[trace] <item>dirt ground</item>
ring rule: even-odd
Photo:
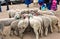
[[[46,37],[44,36],[39,38],[42,39],[60,39],[60,33],[57,33],[57,31],[55,32],[51,33],[53,34],[48,34],[48,36]],[[5,27],[4,32],[5,35],[6,33],[6,37],[3,39],[20,39],[20,38],[16,36],[11,36],[10,38],[9,34],[10,26],[6,26],[8,27]],[[19,10],[27,8],[25,4],[19,4],[17,5],[9,5],[9,8],[12,9],[21,9]],[[6,6],[2,6],[2,12],[0,12],[0,19],[4,18],[8,18],[8,14],[6,10]],[[31,32],[27,32],[29,33],[24,34],[24,38],[22,39],[35,39],[35,35]],[[58,9],[59,10],[55,11],[55,15],[60,19],[60,5],[58,5]],[[31,3],[30,8],[37,8],[33,6],[34,5],[32,4]]]

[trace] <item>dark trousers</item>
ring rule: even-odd
[[[9,10],[8,2],[9,1],[5,0],[6,2],[7,10]]]
[[[51,3],[47,3],[46,6],[48,10],[51,10]]]
[[[27,8],[29,8],[29,4],[27,4]]]
[[[59,0],[57,0],[57,4],[59,5]]]
[[[0,3],[0,12],[2,12],[1,7],[1,0]]]

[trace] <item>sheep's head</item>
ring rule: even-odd
[[[28,14],[23,14],[22,13],[21,18],[26,19],[24,18],[28,18]]]
[[[21,11],[21,14],[24,14],[25,12],[26,11]]]
[[[33,15],[31,14],[30,13],[28,17],[30,18],[33,18]]]
[[[19,19],[21,18],[20,13],[16,13],[14,17],[14,18]]]

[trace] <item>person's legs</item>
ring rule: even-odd
[[[39,8],[41,11],[41,5],[42,7],[43,3],[39,3],[40,7]]]
[[[7,4],[7,10],[9,10],[9,6]]]
[[[27,8],[29,8],[29,4],[27,4]]]
[[[8,2],[9,1],[5,0],[6,2],[7,10],[9,10]]]
[[[48,10],[50,10],[50,4],[48,2],[46,5]]]
[[[2,12],[1,7],[1,0],[0,3],[0,12]]]
[[[48,4],[46,2],[46,6],[48,10]]]
[[[48,4],[49,7],[49,10],[51,10],[51,4],[49,2],[49,6]]]
[[[59,5],[59,0],[57,0],[57,4]]]

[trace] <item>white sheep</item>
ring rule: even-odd
[[[19,35],[21,38],[22,39],[23,37],[23,33],[28,26],[28,18],[24,18],[26,19],[21,19],[18,24]]]
[[[0,36],[2,36],[2,38],[5,36],[7,35],[3,34],[3,32],[4,26],[8,26],[16,19],[14,18],[6,18],[4,19],[0,19]],[[0,37],[0,39],[1,39],[1,38]]]
[[[18,27],[17,29],[18,25],[17,27],[19,20],[16,20],[12,22],[10,26],[11,28],[10,32],[10,36],[13,35],[18,35]],[[15,34],[15,32],[16,32],[16,33]]]
[[[42,26],[46,27],[47,28],[47,30],[44,31],[46,32],[45,35],[46,37],[48,33],[48,30],[47,32],[49,26],[50,26],[51,30],[50,29],[51,33],[53,32],[52,27],[52,22],[51,18],[50,18],[46,16],[34,16],[31,14],[30,13],[30,17],[33,17],[35,19],[39,20],[41,22]],[[43,26],[43,21],[44,21],[44,25]],[[31,16],[31,15],[32,15],[33,16]],[[42,19],[41,20],[41,18],[42,18]],[[47,23],[47,24],[46,25],[46,23]]]
[[[43,22],[43,30],[45,31],[44,35],[47,36],[49,28],[48,30],[48,26],[49,27],[51,32],[53,32],[52,27],[52,21],[49,17],[43,16],[39,16],[42,18]]]
[[[53,11],[48,11],[50,10],[44,11],[39,10],[37,11],[41,14],[53,15],[55,15]]]
[[[16,14],[20,14],[18,15],[25,13],[27,13],[28,9],[23,9],[21,10],[17,9],[15,10],[10,10],[8,11],[9,15],[9,18],[11,18],[15,16]]]
[[[28,14],[29,9],[24,9],[20,10],[21,14],[27,13]]]
[[[5,19],[0,19],[0,23],[4,25],[5,26],[9,26],[11,23],[12,22],[17,19],[13,18],[3,18]]]
[[[13,21],[10,26],[11,26],[11,32],[9,32],[14,34],[14,30],[16,33],[16,30],[18,34],[17,26],[20,19],[24,20],[23,19],[27,20],[23,17],[29,17],[27,15],[29,14],[24,14],[21,16],[24,16],[20,18],[20,15],[18,14],[17,14],[13,17],[17,19],[18,20]],[[11,33],[11,35],[12,35],[12,34]]]
[[[12,10],[14,9],[8,11],[9,18],[15,17],[14,16],[16,12],[16,10]]]
[[[40,22],[42,26],[45,31],[45,36],[47,36],[48,32],[48,26],[49,28],[49,25],[51,30],[49,31],[53,32],[52,29],[52,21],[49,17],[43,16],[35,16],[34,18],[40,21]],[[46,23],[47,23],[47,24],[46,25]]]
[[[38,20],[38,19],[34,17],[30,17],[30,24],[33,29],[36,36],[36,39],[39,39],[39,35],[41,32],[41,37],[43,33],[42,30],[42,25],[40,20],[42,19]]]
[[[43,15],[48,17],[51,18],[52,22],[53,27],[52,25],[54,31],[54,28],[58,27],[56,28],[58,28],[58,32],[60,32],[60,31],[59,27],[60,29],[59,22],[59,18],[55,16],[47,15]]]

